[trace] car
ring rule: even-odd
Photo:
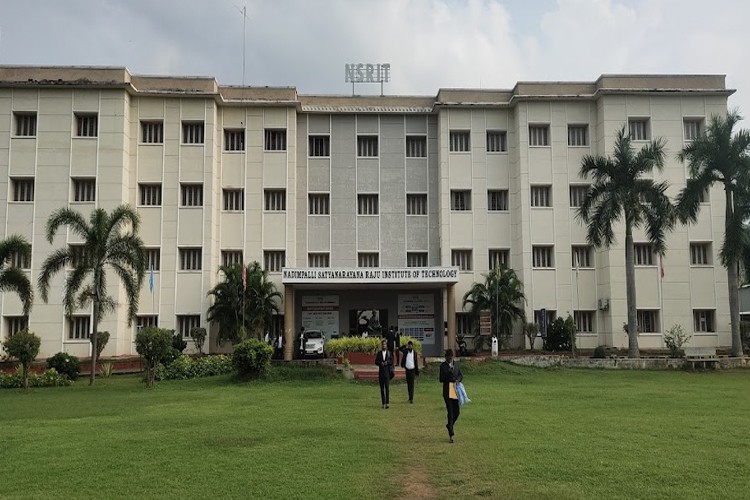
[[[305,343],[304,352],[305,356],[309,356],[324,357],[325,353],[325,347],[326,339],[324,334],[319,330],[307,330],[305,333]]]

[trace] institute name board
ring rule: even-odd
[[[390,63],[380,63],[376,64],[368,63],[350,63],[345,65],[345,83],[386,83],[390,81]]]
[[[350,283],[375,284],[380,283],[386,284],[423,283],[454,283],[458,281],[459,275],[459,267],[427,267],[423,268],[391,268],[323,269],[292,269],[286,268],[282,269],[282,284],[314,284],[339,283],[343,284]]]

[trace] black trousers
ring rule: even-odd
[[[383,406],[389,404],[389,399],[390,379],[387,374],[384,376],[379,374],[379,381],[381,396],[381,402]]]
[[[406,378],[408,393],[408,397],[411,402],[414,396],[414,389],[416,373],[416,369],[406,369]]]
[[[447,427],[449,436],[454,436],[454,423],[458,420],[460,413],[460,407],[457,399],[451,399],[448,397],[444,397],[447,413]]]

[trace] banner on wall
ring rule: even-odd
[[[400,294],[398,297],[398,329],[404,334],[419,340],[424,345],[433,345],[435,342],[435,327],[434,296],[431,294]]]
[[[333,335],[339,335],[339,295],[314,295],[312,296],[303,296],[301,302],[302,309],[301,313],[302,326],[307,330],[321,330],[329,339]]]

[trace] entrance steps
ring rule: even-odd
[[[379,371],[377,366],[371,365],[353,365],[352,370],[354,374],[354,378],[358,380],[378,382],[378,375]],[[399,367],[395,367],[395,375],[393,380],[405,380],[405,369]]]

